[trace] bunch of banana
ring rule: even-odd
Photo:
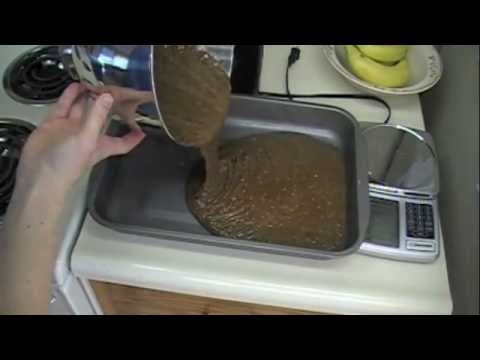
[[[410,68],[407,57],[409,49],[408,45],[347,45],[346,49],[348,61],[353,72],[357,77],[374,85],[390,88],[398,88],[407,85],[410,79]]]

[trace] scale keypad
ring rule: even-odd
[[[434,211],[433,206],[425,204],[420,204],[406,203],[407,223],[407,236],[410,238],[435,240],[435,230],[434,226],[435,222],[434,217]]]

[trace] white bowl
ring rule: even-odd
[[[345,45],[325,45],[323,48],[324,53],[330,63],[342,76],[355,86],[366,91],[378,94],[389,95],[412,95],[422,93],[432,88],[440,81],[443,71],[443,66],[441,58],[434,46],[430,45],[411,45],[408,58],[411,69],[411,77],[410,82],[407,86],[399,88],[388,88],[374,85],[360,79],[352,72],[347,59]]]

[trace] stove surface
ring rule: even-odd
[[[33,126],[20,120],[8,119],[0,119],[0,224],[5,214],[14,189],[17,168],[22,149],[28,137],[33,130]]]
[[[46,104],[55,102],[73,80],[63,66],[59,52],[58,46],[53,45],[36,47],[25,52],[19,56],[8,66],[3,75],[3,85],[7,94],[16,101],[27,104]]]

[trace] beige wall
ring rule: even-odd
[[[441,189],[440,203],[450,281],[454,303],[454,313],[459,314],[479,314],[479,265],[478,261],[479,245],[479,194],[478,189],[479,177],[479,46],[467,45],[445,45],[440,49],[445,65],[445,76],[437,87],[422,96],[428,130],[433,134],[438,149],[441,175]]]

